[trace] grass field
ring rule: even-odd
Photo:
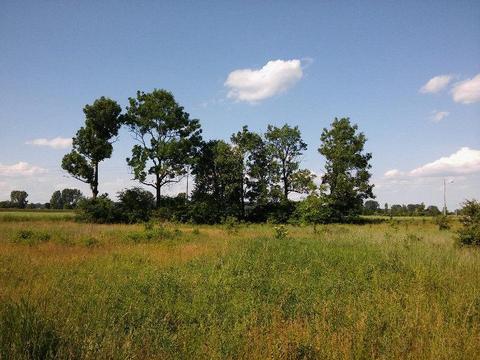
[[[440,231],[430,220],[414,219],[367,225],[331,225],[319,227],[316,234],[311,227],[288,227],[287,239],[275,239],[273,225],[243,225],[236,228],[217,226],[157,225],[152,228],[141,225],[95,225],[74,223],[66,218],[54,221],[26,214],[14,220],[0,215],[0,358],[163,359],[224,359],[233,358],[266,359],[372,359],[474,359],[480,357],[480,251],[472,248],[460,248],[454,245],[454,232]]]

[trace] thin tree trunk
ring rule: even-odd
[[[158,208],[160,207],[161,193],[161,189],[160,178],[158,174],[157,173],[156,180],[156,208]]]
[[[94,168],[94,179],[92,184],[91,185],[93,197],[93,199],[96,199],[98,194],[98,163],[95,163]]]

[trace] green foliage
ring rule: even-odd
[[[192,200],[196,203],[192,212],[193,219],[198,222],[217,223],[223,218],[229,216],[242,217],[242,160],[238,153],[228,144],[220,140],[215,140],[202,144],[191,173],[195,175],[195,187],[192,194]]]
[[[199,120],[190,118],[189,114],[175,100],[174,96],[169,91],[155,89],[151,94],[138,91],[136,98],[129,98],[129,106],[127,110],[126,122],[138,143],[132,148],[132,156],[126,160],[128,164],[132,169],[134,176],[141,183],[156,189],[156,206],[160,207],[161,195],[161,188],[166,184],[178,181],[178,178],[186,174],[186,166],[192,162],[192,158],[201,140],[201,130]]]
[[[369,174],[371,154],[363,152],[366,139],[363,133],[357,133],[358,125],[351,125],[350,120],[346,118],[339,119],[335,118],[330,129],[324,129],[321,138],[322,143],[318,151],[326,158],[325,173],[322,178],[322,183],[328,186],[328,205],[331,209],[331,221],[336,222],[348,222],[354,220],[361,212],[363,200],[369,198],[375,198],[372,192],[373,186],[369,182],[371,175]]]
[[[40,243],[43,242],[49,241],[51,238],[51,234],[45,231],[40,230],[22,229],[20,230],[19,230],[15,237],[15,238],[14,242],[24,244],[31,245],[35,245]]]
[[[28,195],[26,191],[14,190],[15,191],[11,191],[10,198],[10,203],[11,207],[24,209],[27,205],[28,201],[27,199]]]
[[[328,205],[327,200],[325,196],[312,193],[306,198],[298,203],[295,213],[295,217],[299,219],[302,223],[315,225],[320,224],[328,223],[331,218],[331,209]]]
[[[55,209],[72,209],[76,208],[77,204],[84,197],[80,190],[76,189],[71,189],[67,188],[62,190],[63,191],[58,190],[53,193],[49,203],[50,204],[50,208]]]
[[[466,200],[463,204],[462,208],[460,211],[462,216],[461,221],[463,226],[458,232],[458,239],[461,245],[475,245],[480,246],[480,203],[476,200]]]
[[[229,234],[234,234],[238,233],[239,225],[238,219],[232,216],[228,216],[224,219],[223,224],[226,230]]]
[[[87,237],[82,241],[83,245],[89,248],[97,247],[100,243],[98,239],[92,236],[88,236],[90,237]]]
[[[450,223],[448,219],[448,216],[440,215],[439,215],[435,217],[435,222],[438,226],[439,230],[449,230],[451,227]]]
[[[279,226],[274,226],[274,235],[275,239],[280,240],[285,240],[288,236],[288,231],[285,225],[277,225]]]
[[[62,168],[72,175],[75,178],[90,185],[94,199],[98,193],[98,164],[105,159],[110,158],[113,150],[112,139],[117,136],[122,123],[121,108],[116,102],[108,98],[102,97],[94,101],[93,105],[86,105],[83,110],[85,117],[85,125],[78,130],[73,140],[73,150],[62,158]]]
[[[288,199],[288,194],[292,192],[305,193],[310,189],[314,177],[309,170],[299,168],[300,164],[300,157],[307,148],[307,144],[302,140],[300,131],[298,126],[292,127],[286,124],[281,127],[269,125],[265,136],[267,143],[273,175],[272,177],[274,182],[280,181],[284,199]]]
[[[154,197],[151,193],[141,188],[135,187],[130,189],[126,189],[118,193],[119,202],[118,207],[118,211],[123,221],[129,223],[145,222],[149,220],[155,206]]]
[[[121,215],[118,208],[114,202],[108,198],[109,197],[105,194],[96,198],[88,199],[82,199],[79,203],[77,209],[77,220],[82,222],[101,223],[110,223],[119,222],[121,218]]]

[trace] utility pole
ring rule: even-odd
[[[445,177],[443,180],[443,192],[444,202],[443,213],[445,217],[447,214],[446,196],[446,182],[447,184]],[[449,180],[448,183],[450,184],[454,182],[453,178],[452,180]]]
[[[444,200],[443,215],[445,216],[447,215],[446,198],[446,181],[444,177],[443,182],[443,194]]]

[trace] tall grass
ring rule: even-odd
[[[137,358],[180,359],[271,358],[282,359],[353,358],[471,359],[480,357],[480,251],[455,247],[451,232],[439,231],[432,222],[403,222],[366,225],[331,225],[318,228],[316,234],[311,227],[288,227],[288,236],[276,239],[274,228],[266,225],[241,225],[234,233],[223,227],[166,225],[152,229],[137,225],[90,225],[67,222],[0,223],[0,353],[2,358]],[[19,232],[26,229],[50,234],[48,240],[30,243],[16,240]],[[95,245],[89,245],[86,238],[95,238]]]

